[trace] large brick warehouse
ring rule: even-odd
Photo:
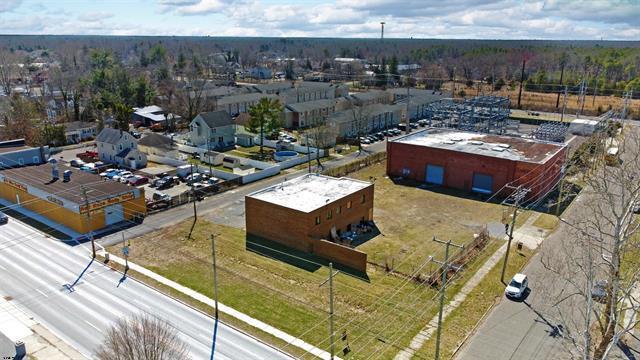
[[[452,129],[430,128],[389,141],[387,145],[388,156],[387,167],[387,175],[395,177],[402,177],[428,183],[477,193],[492,194],[504,189],[505,185],[521,186],[531,189],[526,198],[535,199],[545,194],[555,185],[562,175],[567,148],[565,144],[552,143],[523,138],[457,131]],[[501,192],[500,196],[509,194]]]
[[[366,254],[330,241],[342,232],[352,230],[360,223],[373,220],[374,185],[368,182],[347,178],[337,178],[313,174],[308,174],[266,188],[247,195],[245,201],[246,233],[273,241],[294,249],[314,254],[363,271],[366,266]]]

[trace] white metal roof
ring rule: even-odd
[[[368,182],[344,177],[340,178],[336,178],[322,175],[310,174],[309,174],[283,182],[252,193],[246,196],[303,212],[310,212],[353,193],[372,185]]]

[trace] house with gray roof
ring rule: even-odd
[[[96,139],[97,152],[100,160],[106,163],[116,164],[127,168],[138,169],[146,167],[147,163],[147,158],[145,154],[138,150],[137,139],[133,137],[130,133],[121,130],[109,128],[104,128],[98,135]]]
[[[138,150],[148,155],[153,155],[164,156],[168,153],[175,150],[173,140],[169,137],[155,133],[149,133],[138,140]]]
[[[66,144],[73,144],[93,139],[96,135],[97,131],[97,124],[93,122],[74,121],[74,122],[63,123],[65,130]]]
[[[223,110],[217,110],[219,111],[204,112],[197,115],[190,124],[190,140],[192,145],[220,151],[235,147],[235,141],[236,125],[227,111]]]

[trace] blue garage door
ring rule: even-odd
[[[439,185],[443,185],[444,171],[444,167],[428,164],[426,170],[426,182]]]
[[[474,174],[473,177],[472,191],[487,194],[492,194],[493,182],[492,176],[483,174]]]

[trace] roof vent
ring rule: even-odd
[[[501,147],[496,147],[498,146],[491,148],[492,151],[501,152],[505,151],[505,148]]]
[[[511,147],[511,145],[507,144],[497,144],[497,147],[501,147],[502,148],[507,149]]]
[[[485,144],[481,141],[474,141],[476,140],[468,142],[473,145],[481,145]]]
[[[458,137],[453,137],[449,139],[452,141],[457,142],[463,141],[462,140],[462,138]]]
[[[66,182],[70,182],[71,180],[72,171],[70,170],[65,170],[63,173],[63,181]]]
[[[443,140],[443,144],[451,145],[455,144],[455,142],[451,140],[445,140],[444,142]]]

